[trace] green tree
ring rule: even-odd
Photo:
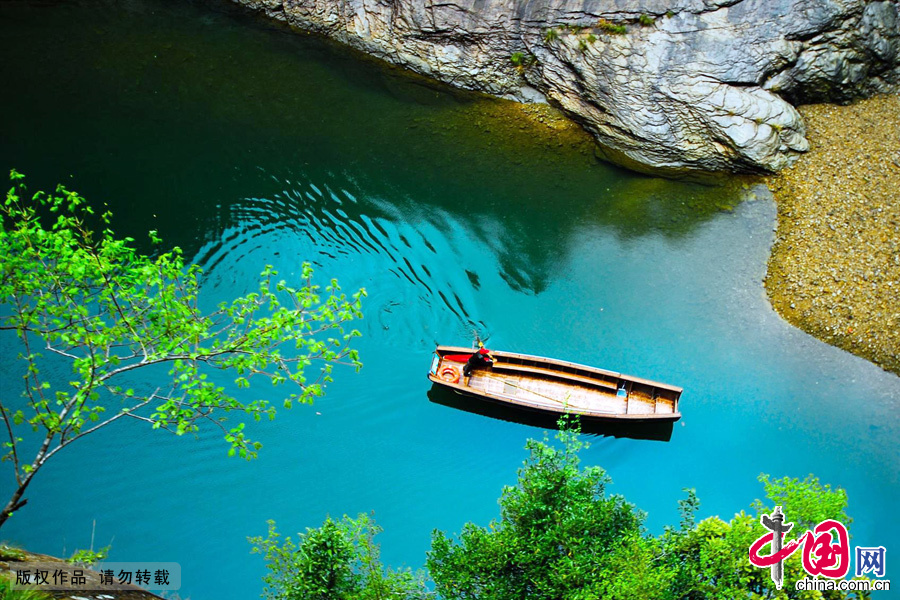
[[[694,527],[694,517],[700,504],[691,490],[686,501],[681,502],[682,524],[678,530],[668,529],[660,538],[663,550],[662,559],[673,574],[670,598],[725,600],[738,597],[809,600],[827,599],[836,600],[848,597],[869,597],[863,593],[852,593],[848,596],[838,591],[797,591],[792,583],[807,576],[801,562],[801,549],[794,553],[784,564],[784,589],[777,590],[767,569],[756,568],[749,563],[748,552],[750,545],[767,531],[760,524],[761,515],[772,513],[774,505],[779,505],[794,527],[789,535],[792,539],[826,519],[837,520],[848,526],[851,520],[845,511],[847,504],[846,492],[820,483],[818,479],[810,475],[803,480],[792,478],[771,479],[767,474],[759,477],[772,507],[757,499],[753,504],[753,515],[742,511],[727,522],[716,516],[705,519]]]
[[[840,599],[864,594],[794,590],[792,583],[805,575],[797,552],[786,563],[784,589],[776,591],[768,570],[754,567],[748,562],[749,545],[766,532],[760,523],[760,516],[773,510],[760,501],[753,503],[755,514],[739,513],[727,522],[715,516],[696,523],[699,502],[692,489],[680,503],[681,522],[678,528],[668,528],[659,536],[649,535],[643,528],[643,514],[619,496],[606,496],[607,475],[597,467],[580,467],[577,454],[583,446],[576,433],[562,424],[560,449],[537,441],[528,441],[529,456],[519,474],[517,486],[504,489],[500,500],[501,517],[486,528],[468,523],[455,541],[435,531],[427,564],[440,596],[447,600],[463,599],[498,600],[512,598],[568,600],[595,599],[687,600],[778,599]],[[815,477],[772,479],[764,475],[760,477],[769,500],[781,505],[799,534],[828,517],[848,524],[845,491],[821,485]]]
[[[26,503],[24,493],[38,471],[56,454],[71,443],[122,419],[136,419],[179,435],[198,432],[203,423],[221,430],[231,453],[252,459],[261,445],[245,436],[243,423],[226,427],[225,415],[234,411],[257,419],[274,416],[274,406],[268,399],[240,400],[208,375],[218,371],[240,389],[257,379],[292,388],[282,394],[285,409],[295,402],[307,403],[322,395],[335,363],[346,363],[358,368],[362,365],[351,341],[359,331],[344,332],[343,325],[361,317],[362,289],[347,298],[334,279],[324,290],[312,283],[311,265],[303,263],[300,287],[291,287],[269,266],[262,271],[257,291],[205,311],[201,306],[198,266],[186,266],[180,248],[150,256],[137,252],[131,238],[117,239],[110,229],[111,213],[96,215],[81,196],[60,186],[55,193],[27,194],[22,175],[11,171],[13,184],[0,208],[0,328],[16,333],[21,350],[23,398],[0,400],[6,438],[4,460],[11,464],[16,486],[0,516],[0,526]],[[47,368],[68,364],[72,374],[65,383],[46,375]],[[307,371],[316,360],[322,368],[309,377]],[[137,374],[153,384],[135,384]],[[24,428],[34,431],[23,443]],[[154,231],[150,232],[152,242],[160,243]],[[38,447],[31,456],[35,436]]]
[[[598,467],[580,467],[578,452],[585,446],[565,420],[561,422],[560,447],[532,440],[525,445],[530,453],[519,473],[517,485],[505,488],[500,498],[501,516],[486,528],[467,523],[457,539],[435,530],[426,563],[439,597],[445,600],[593,600],[599,599],[669,600],[834,600],[869,597],[864,593],[797,591],[792,583],[805,575],[797,553],[785,565],[784,589],[776,590],[768,570],[751,566],[748,556],[749,546],[765,532],[759,516],[772,510],[761,501],[753,502],[754,515],[742,511],[727,522],[715,516],[696,522],[699,500],[692,489],[680,503],[681,523],[654,537],[643,529],[644,515],[619,496],[605,494],[609,478]],[[307,530],[296,546],[287,539],[282,546],[271,522],[268,539],[254,538],[256,552],[265,552],[271,573],[266,579],[268,600],[387,598],[419,598],[423,590],[420,579],[411,588],[400,584],[378,595],[362,590],[383,589],[368,585],[368,581],[380,581],[382,568],[371,545],[372,533],[363,535],[369,521],[328,521],[319,529]],[[824,486],[814,477],[772,479],[765,475],[760,476],[768,499],[781,506],[800,533],[827,518],[847,523],[845,491]],[[375,579],[365,580],[370,564],[378,565]]]
[[[517,486],[504,489],[500,500],[501,517],[486,528],[467,523],[456,542],[441,532],[434,533],[427,564],[440,596],[446,599],[504,600],[511,598],[585,600],[592,598],[652,598],[661,596],[666,584],[666,574],[653,564],[659,545],[642,530],[643,514],[619,496],[607,496],[604,490],[610,479],[599,467],[580,468],[578,453],[583,446],[576,431],[563,429],[560,434],[562,449],[532,440],[526,444],[529,456],[519,474]]]
[[[264,577],[265,587],[263,597],[272,600],[423,600],[432,596],[426,589],[423,576],[414,574],[408,570],[385,570],[380,561],[380,550],[373,538],[382,530],[363,513],[354,520],[346,516],[339,522],[328,518],[322,526],[298,535],[298,542],[294,543],[289,536],[282,541],[273,521],[269,521],[268,536],[248,539],[254,546],[251,552],[264,554],[270,573]]]

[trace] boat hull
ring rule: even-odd
[[[473,351],[469,349],[449,346],[438,346],[428,378],[436,386],[456,393],[486,401],[501,406],[543,415],[560,416],[567,414],[579,415],[582,421],[604,423],[673,423],[681,417],[677,407],[683,389],[675,386],[565,361],[501,351],[492,351],[495,361],[492,367],[474,369],[468,379],[461,374],[466,359]]]

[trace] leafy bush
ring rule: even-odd
[[[688,500],[682,502],[682,527],[678,530],[669,528],[660,538],[664,551],[662,567],[672,572],[671,598],[732,598],[747,597],[774,598],[800,598],[837,600],[849,597],[837,591],[809,593],[795,590],[788,583],[807,576],[801,562],[802,551],[797,551],[785,561],[784,572],[785,589],[777,591],[767,569],[752,567],[747,557],[749,546],[765,532],[760,523],[760,516],[771,513],[773,509],[759,500],[753,503],[754,515],[742,511],[726,522],[718,517],[709,517],[693,527],[694,515],[700,504],[690,490]],[[847,497],[844,490],[823,486],[811,475],[802,480],[791,478],[772,479],[766,474],[758,479],[763,483],[767,498],[783,508],[784,513],[795,526],[789,535],[798,537],[824,519],[835,519],[847,525],[852,521],[845,512]]]
[[[645,14],[641,14],[639,18],[639,23],[644,26],[651,26],[655,24],[655,18]]]
[[[422,600],[431,597],[425,586],[423,576],[414,574],[408,570],[385,570],[381,565],[379,548],[372,539],[382,530],[364,514],[360,514],[355,520],[345,516],[340,522],[328,518],[321,527],[307,530],[305,534],[299,534],[297,544],[289,537],[281,541],[274,522],[269,520],[268,536],[248,539],[254,546],[251,552],[264,554],[270,573],[264,577],[265,586],[264,597],[273,600],[359,600],[392,599]]]
[[[10,581],[0,575],[0,599],[7,600],[53,600],[52,597],[39,591],[26,589],[13,589]]]
[[[520,74],[524,73],[525,69],[530,67],[537,63],[537,58],[533,55],[520,52],[515,52],[510,57],[511,62]]]
[[[630,594],[634,597],[658,597],[665,588],[664,574],[654,567],[652,562],[659,552],[657,541],[642,535],[643,514],[619,496],[607,496],[604,492],[610,478],[598,467],[579,468],[578,452],[583,446],[574,431],[561,434],[564,445],[561,450],[531,439],[526,446],[530,454],[519,474],[518,485],[504,489],[500,500],[501,517],[486,529],[467,523],[456,542],[441,532],[435,532],[427,562],[439,595],[446,600],[459,599],[499,600],[513,598],[526,598],[530,600],[612,598]]]
[[[586,445],[579,440],[577,431],[562,423],[559,448],[531,439],[526,445],[529,455],[518,474],[517,484],[503,489],[500,500],[500,517],[485,528],[468,522],[456,538],[435,530],[426,563],[438,596],[444,600],[635,600],[719,600],[775,598],[781,600],[838,600],[850,597],[838,592],[803,592],[787,584],[805,576],[798,551],[785,564],[785,588],[776,591],[768,569],[754,568],[748,561],[749,546],[764,533],[759,516],[772,510],[760,500],[753,503],[753,515],[742,511],[727,522],[715,516],[696,522],[699,502],[693,489],[679,502],[680,524],[654,537],[643,528],[644,514],[620,496],[606,494],[610,480],[600,467],[581,467],[578,453]],[[362,514],[357,520],[326,521],[320,529],[307,530],[296,545],[287,540],[281,545],[271,522],[268,539],[254,538],[256,552],[264,552],[272,573],[266,577],[266,598],[287,600],[384,598],[418,600],[429,596],[422,579],[407,572],[383,571],[372,537],[380,530]],[[798,534],[828,517],[848,524],[846,493],[823,485],[814,477],[773,479],[763,474],[760,478],[769,501],[782,506]]]
[[[520,472],[517,486],[504,489],[500,500],[501,516],[486,529],[468,523],[455,541],[435,531],[427,564],[440,596],[446,600],[527,598],[531,600],[572,600],[630,598],[702,599],[761,598],[807,598],[794,589],[776,590],[767,570],[751,566],[747,557],[749,546],[764,533],[759,517],[772,511],[760,501],[754,502],[755,515],[741,512],[728,522],[713,516],[694,525],[699,502],[692,489],[680,503],[680,528],[669,528],[656,538],[643,530],[644,514],[618,496],[604,494],[609,478],[597,467],[580,468],[577,453],[583,446],[572,431],[561,432],[562,449],[533,441],[527,443],[530,455]],[[845,492],[821,485],[815,477],[772,479],[760,476],[768,498],[781,506],[800,532],[829,517],[847,524]],[[785,563],[785,581],[794,581],[804,576],[799,551]],[[836,592],[815,598],[841,599],[846,596]]]
[[[0,547],[0,560],[9,561],[22,561],[26,559],[26,553],[20,549],[3,544]]]
[[[615,24],[604,18],[598,19],[597,27],[601,30],[611,34],[621,35],[627,33],[627,29],[625,25]]]
[[[556,29],[550,28],[544,32],[543,40],[548,43],[555,41],[559,39],[559,35]]]
[[[81,549],[74,552],[67,562],[80,565],[89,566],[102,561],[108,557],[110,546],[108,546],[95,551],[93,549],[87,550]]]

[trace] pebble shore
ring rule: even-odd
[[[765,282],[767,292],[776,311],[792,324],[822,340],[863,357],[900,376],[900,95],[874,97],[848,106],[812,105],[799,108],[806,121],[811,149],[790,168],[770,178],[768,182],[778,205],[778,228]]]

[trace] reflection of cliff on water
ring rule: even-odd
[[[576,233],[593,228],[610,229],[629,239],[653,234],[676,238],[736,201],[735,192],[637,176],[597,162],[589,136],[547,111],[447,90],[319,40],[289,34],[268,25],[253,27],[230,11],[186,5],[172,6],[150,1],[98,4],[97,9],[69,6],[48,8],[39,20],[19,19],[16,7],[4,6],[2,79],[29,94],[5,95],[2,127],[16,143],[0,146],[0,160],[27,173],[34,186],[48,187],[72,173],[69,185],[94,201],[107,200],[117,215],[118,229],[142,239],[146,229],[158,228],[166,241],[182,245],[190,256],[242,230],[251,237],[261,231],[294,228],[297,234],[311,236],[336,252],[357,251],[365,240],[385,237],[384,223],[415,220],[443,232],[448,220],[469,228],[470,242],[492,250],[504,280],[515,290],[539,294],[552,280]],[[37,122],[57,140],[51,145],[30,135]],[[319,201],[332,193],[357,199],[340,205]]]

